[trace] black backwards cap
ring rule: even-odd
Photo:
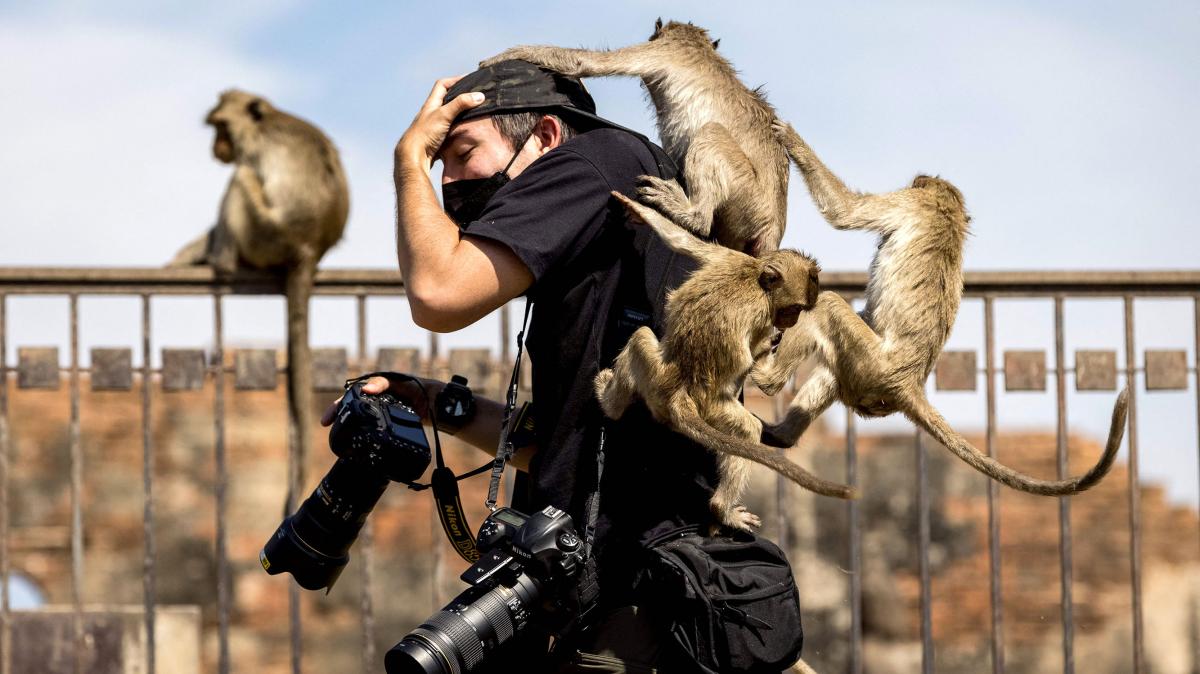
[[[480,69],[462,78],[449,89],[443,101],[445,105],[461,94],[472,92],[484,93],[485,99],[483,103],[460,114],[455,121],[463,121],[502,112],[514,112],[552,108],[608,127],[623,128],[596,115],[596,107],[593,99],[579,79],[566,76],[522,60],[507,60]]]
[[[559,113],[572,120],[581,120],[596,126],[618,129],[632,134],[644,142],[655,156],[663,177],[670,179],[678,173],[678,169],[668,156],[642,134],[598,116],[594,100],[579,79],[567,76],[522,60],[506,60],[477,70],[458,80],[447,92],[443,100],[443,106],[463,93],[478,92],[485,94],[484,102],[459,114],[455,121],[464,121],[503,112],[514,112],[540,110]]]

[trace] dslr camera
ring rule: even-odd
[[[449,674],[475,671],[495,650],[532,624],[552,634],[574,624],[594,603],[594,584],[580,581],[593,575],[570,516],[551,505],[538,512],[528,516],[510,508],[498,508],[482,524],[476,541],[482,557],[460,577],[469,587],[400,641],[385,655],[386,674]]]
[[[460,577],[470,586],[394,646],[384,658],[387,673],[463,673],[477,670],[498,648],[531,626],[552,634],[563,634],[581,620],[595,603],[594,566],[569,515],[551,506],[529,516],[511,508],[497,508],[481,525],[475,542],[481,557]],[[390,393],[365,394],[361,380],[350,383],[337,409],[328,442],[338,460],[294,514],[285,518],[260,552],[260,563],[269,574],[291,573],[300,586],[309,590],[331,589],[349,560],[348,552],[369,514],[392,480],[420,488],[415,482],[431,463],[430,447],[417,413]],[[440,394],[436,403],[439,410],[446,402]]]
[[[340,402],[329,436],[330,447],[338,459],[316,488],[295,513],[285,519],[267,542],[260,554],[260,563],[269,574],[291,573],[301,587],[310,590],[332,587],[349,560],[348,552],[371,511],[391,481],[411,484],[424,473],[431,460],[430,449],[418,414],[390,393],[373,394],[362,393],[363,382],[350,385]]]

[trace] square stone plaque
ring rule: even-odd
[[[164,391],[200,390],[203,386],[206,374],[205,354],[203,350],[197,349],[175,349],[163,348],[162,353],[162,387]]]
[[[35,389],[58,390],[60,385],[58,347],[19,347],[18,352],[18,387],[22,389]]]
[[[348,368],[347,355],[345,348],[319,348],[312,349],[313,387],[315,391],[329,391],[338,392],[343,390]]]
[[[376,370],[396,372],[417,375],[422,372],[419,349],[408,347],[381,347],[378,352]]]
[[[272,349],[238,349],[235,355],[235,387],[240,390],[272,390],[276,388],[278,371],[276,357],[276,351]]]
[[[1117,381],[1116,370],[1116,351],[1078,350],[1075,355],[1075,375],[1076,389],[1082,391],[1088,390],[1105,391],[1115,390]]]
[[[1005,391],[1046,391],[1046,373],[1045,350],[1013,350],[1004,352]]]
[[[91,353],[91,389],[97,391],[111,391],[130,390],[132,386],[132,361],[131,348],[92,348]]]
[[[936,389],[943,391],[976,391],[977,376],[976,367],[976,353],[972,351],[944,351],[940,354],[935,373]]]
[[[491,353],[489,349],[481,349],[477,348],[465,349],[451,349],[449,353],[448,364],[451,375],[456,374],[464,376],[468,379],[468,385],[473,391],[490,392]]]
[[[1145,362],[1145,385],[1147,390],[1183,390],[1187,388],[1187,373],[1186,352],[1182,350],[1148,350],[1144,352]]]

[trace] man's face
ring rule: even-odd
[[[438,156],[443,164],[442,185],[460,180],[487,178],[504,169],[513,158],[514,150],[496,128],[490,116],[486,116],[457,123],[452,126]],[[536,131],[524,144],[507,172],[510,179],[516,177],[535,160],[554,146],[556,142],[546,143]]]

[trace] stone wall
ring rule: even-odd
[[[228,550],[234,577],[231,647],[235,670],[273,674],[289,672],[286,578],[263,574],[256,555],[281,518],[286,476],[286,406],[283,391],[245,392],[226,391],[229,482]],[[215,671],[217,640],[212,387],[199,391],[153,395],[158,602],[201,607],[203,671]],[[910,672],[920,660],[913,435],[860,437],[863,539],[865,651],[870,672]],[[89,392],[85,377],[82,398],[86,603],[141,604],[142,598],[141,392]],[[988,671],[990,617],[985,480],[932,442],[927,442],[932,505],[933,630],[940,672]],[[68,401],[64,393],[10,389],[12,566],[36,581],[51,603],[70,603]],[[1071,500],[1077,668],[1096,673],[1129,671],[1130,613],[1126,472],[1120,464],[1099,488]],[[785,513],[775,512],[775,476],[757,469],[749,505],[766,520],[765,534],[778,539],[781,520],[802,589],[806,624],[806,659],[821,671],[844,671],[849,655],[845,504],[785,488]],[[433,519],[430,495],[392,485],[371,518],[375,534],[375,643],[378,656],[462,588],[457,578],[463,567]],[[1004,630],[1008,672],[1041,672],[1061,669],[1057,501],[1000,490]],[[1197,514],[1168,504],[1157,486],[1142,486],[1143,554],[1147,655],[1156,673],[1194,672],[1200,569]],[[363,652],[360,628],[361,551],[355,548],[350,566],[330,594],[303,593],[304,655],[307,671],[358,672]],[[1000,459],[1032,474],[1055,474],[1053,433],[1001,434]],[[842,440],[817,428],[790,454],[825,477],[844,476]],[[472,527],[482,519],[486,476],[463,482],[463,500]],[[460,471],[477,466],[488,456],[445,437],[449,465]],[[333,463],[320,432],[307,468],[310,485]],[[1089,465],[1100,450],[1093,441],[1071,437],[1071,466]],[[751,395],[750,403],[769,415],[763,400]]]

